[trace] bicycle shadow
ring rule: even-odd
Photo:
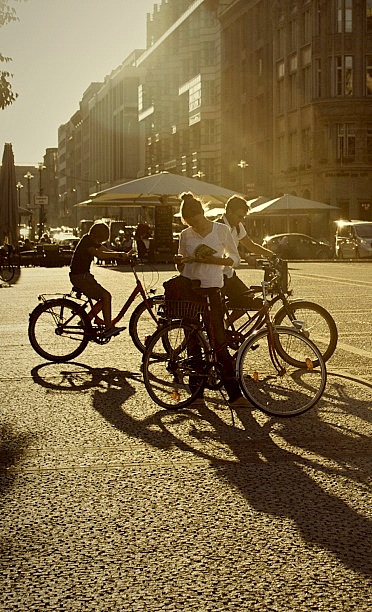
[[[308,546],[327,550],[337,556],[344,566],[367,576],[372,575],[372,523],[367,517],[353,509],[352,504],[356,502],[339,482],[342,498],[337,494],[336,479],[353,479],[363,496],[369,492],[368,480],[370,476],[368,468],[359,457],[359,440],[355,439],[351,445],[348,433],[336,430],[319,421],[316,410],[296,418],[280,422],[280,435],[284,443],[273,441],[273,434],[277,421],[271,418],[261,427],[248,411],[240,408],[236,412],[244,430],[255,443],[250,445],[241,438],[232,436],[231,427],[221,420],[217,413],[206,406],[199,409],[201,417],[213,425],[215,433],[227,443],[235,457],[235,461],[210,460],[220,478],[242,494],[251,506],[261,513],[277,517],[286,517],[295,524]],[[311,433],[320,430],[327,440],[329,449],[339,449],[348,437],[348,454],[340,464],[337,460],[339,456],[327,451],[327,445],[323,444],[321,448],[315,444],[316,435],[310,435],[305,444],[301,435],[301,422]],[[302,454],[297,448],[302,446],[307,452]],[[353,457],[355,463],[350,466]],[[314,453],[322,457],[314,457]]]
[[[154,430],[153,426],[157,424],[157,413],[142,420],[131,416],[123,408],[127,400],[131,398],[137,392],[130,381],[143,383],[142,374],[119,370],[113,367],[97,368],[78,362],[57,363],[48,362],[38,365],[31,370],[31,375],[35,383],[47,389],[69,392],[73,391],[80,392],[92,389],[92,407],[109,423],[121,432],[134,436],[155,447],[162,449],[169,448],[174,442],[174,437]]]
[[[0,497],[6,493],[7,489],[14,485],[17,478],[17,472],[12,471],[8,468],[14,468],[21,460],[27,449],[35,438],[32,434],[16,432],[11,424],[3,423],[0,427]]]
[[[79,391],[92,388],[92,407],[118,430],[158,449],[171,452],[175,449],[207,461],[219,478],[247,501],[250,506],[263,515],[287,519],[295,525],[306,545],[317,550],[325,550],[335,555],[344,566],[364,575],[370,575],[372,570],[371,557],[371,521],[353,508],[354,499],[348,497],[347,488],[337,481],[352,479],[361,490],[369,475],[358,453],[361,438],[325,419],[327,411],[346,408],[351,396],[345,385],[333,388],[324,395],[319,408],[292,419],[259,418],[255,412],[245,408],[234,409],[237,423],[226,421],[226,408],[221,409],[220,402],[206,403],[178,412],[160,410],[142,417],[137,414],[133,417],[125,407],[126,401],[137,393],[132,382],[142,382],[142,375],[111,368],[94,368],[74,362],[59,365],[61,371],[58,377],[45,379],[42,374],[49,364],[40,365],[32,370],[34,381],[45,387]],[[355,414],[368,415],[368,406],[366,401],[357,403],[354,408]],[[340,453],[333,452],[347,445],[347,458],[340,460]],[[225,456],[217,452],[222,448]]]

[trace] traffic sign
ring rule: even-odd
[[[47,206],[48,204],[48,196],[44,196],[36,195],[34,196],[35,202],[35,206]]]

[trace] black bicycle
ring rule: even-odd
[[[273,321],[274,325],[294,326],[298,329],[297,321],[301,321],[301,333],[314,342],[320,350],[324,361],[328,361],[336,349],[338,338],[338,332],[336,324],[331,314],[319,304],[304,299],[291,299],[292,291],[289,287],[290,280],[288,273],[287,262],[277,259],[273,261],[262,260],[261,266],[264,270],[264,279],[267,284],[266,295],[266,302],[270,310],[280,304],[280,308],[273,314]],[[148,299],[147,303],[140,303],[133,313],[131,320],[130,334],[136,346],[140,351],[144,352],[147,340],[154,334],[164,314],[164,295],[158,295]],[[250,304],[238,308],[226,301],[225,305],[227,318],[231,311],[239,309],[244,315],[237,323],[229,325],[229,342],[235,350],[249,334],[256,325],[255,313],[262,307],[262,285],[250,286]]]
[[[277,326],[270,320],[270,304],[267,298],[268,282],[262,281],[263,304],[261,309],[252,317],[254,329],[243,340],[234,356],[236,364],[236,375],[243,393],[254,406],[271,415],[280,416],[291,416],[302,414],[316,404],[322,395],[326,384],[326,367],[320,351],[316,346],[302,331],[301,322],[297,321],[291,327]],[[221,390],[221,369],[213,342],[205,330],[213,328],[211,311],[208,299],[204,302],[164,302],[164,321],[149,340],[143,356],[143,375],[146,388],[150,396],[158,405],[171,410],[181,409],[193,403],[205,389]]]
[[[0,251],[0,281],[7,283],[11,282],[15,276],[15,272],[16,268],[13,262],[12,257],[11,251],[9,249],[1,248]]]

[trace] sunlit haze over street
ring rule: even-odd
[[[3,68],[14,74],[12,81],[13,90],[20,95],[11,106],[0,112],[0,149],[7,142],[12,142],[16,165],[34,164],[41,160],[46,148],[57,146],[58,127],[67,121],[78,108],[83,94],[91,82],[103,81],[105,76],[118,66],[134,48],[145,48],[146,34],[146,14],[152,12],[154,0],[56,0],[28,0],[24,2],[12,2],[19,18],[19,22],[11,23],[1,28],[1,41],[0,52],[14,60],[8,64],[3,64]]]

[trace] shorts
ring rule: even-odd
[[[228,301],[231,308],[247,310],[259,310],[263,304],[262,298],[256,298],[252,292],[236,274],[234,270],[234,275],[230,278],[224,277],[224,286],[222,290]]]
[[[91,298],[100,299],[109,292],[101,285],[97,281],[91,273],[77,274],[70,274],[70,280],[73,286],[80,290],[83,294]]]

